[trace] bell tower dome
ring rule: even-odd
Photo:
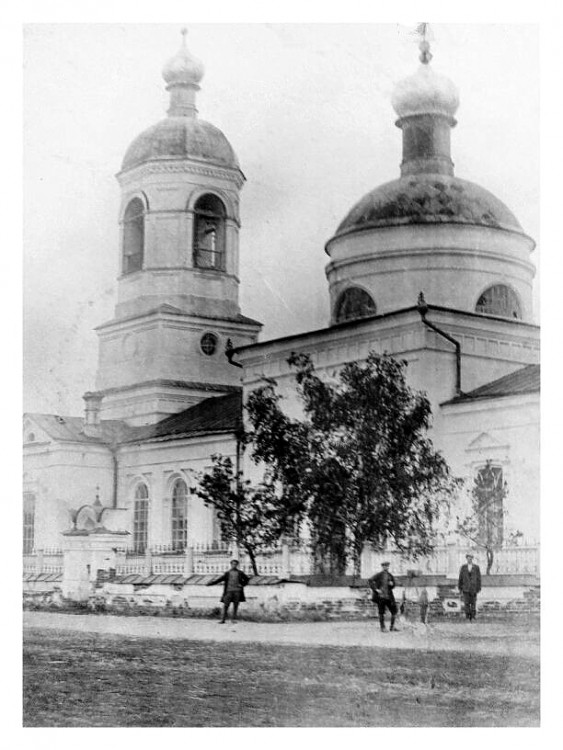
[[[96,387],[103,396],[102,411],[104,418],[122,418],[133,424],[147,424],[188,407],[205,397],[220,395],[239,387],[239,372],[224,356],[228,340],[236,347],[254,342],[262,325],[242,315],[239,306],[239,195],[245,179],[232,146],[219,128],[199,118],[195,100],[204,71],[203,64],[187,50],[187,30],[183,29],[181,49],[165,64],[162,73],[170,99],[166,117],[137,136],[126,151],[117,179],[122,193],[119,215],[119,260],[118,295],[114,318],[97,329],[101,341]]]

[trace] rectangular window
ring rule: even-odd
[[[145,554],[148,542],[148,499],[135,499],[134,510],[133,537],[134,551],[140,554]]]
[[[506,491],[502,467],[493,465],[488,461],[485,466],[479,469],[475,480],[474,495],[479,522],[479,534],[481,542],[488,546],[501,546],[503,541],[504,510],[503,502]]]
[[[35,495],[31,493],[24,493],[23,500],[23,554],[31,554],[33,551],[35,543],[34,531],[35,509]]]

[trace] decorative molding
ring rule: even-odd
[[[147,162],[124,172],[117,173],[116,177],[121,186],[126,186],[151,175],[163,173],[193,174],[226,180],[235,184],[238,189],[242,188],[246,180],[241,170],[230,169],[208,164],[198,164],[191,161],[178,161],[156,160],[151,162]]]

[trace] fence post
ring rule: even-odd
[[[192,546],[188,546],[185,548],[184,569],[184,577],[188,578],[193,575],[194,571],[194,550]]]
[[[145,552],[145,573],[148,577],[149,576],[153,574],[152,565],[152,551],[148,547]]]
[[[281,556],[282,554],[282,577],[286,578],[290,578],[291,574],[291,561],[290,548],[288,543],[284,542],[282,545]]]
[[[36,562],[35,568],[36,566],[36,573],[39,574],[43,572],[44,560],[44,553],[43,549],[38,549],[37,552],[36,559],[35,564]]]

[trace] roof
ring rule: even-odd
[[[360,230],[400,225],[449,223],[481,225],[523,233],[521,226],[514,215],[505,204],[488,191],[477,184],[448,175],[419,174],[405,176],[379,186],[366,195],[355,205],[337,228],[336,237]]]
[[[242,423],[242,391],[238,388],[235,392],[222,396],[208,398],[191,407],[151,425],[132,427],[119,420],[102,420],[100,424],[100,435],[92,436],[84,433],[84,419],[80,417],[71,417],[48,414],[25,414],[54,440],[61,442],[73,442],[97,444],[105,444],[116,443],[123,444],[157,440],[177,439],[208,434],[232,433],[237,431]]]
[[[36,413],[26,413],[25,417],[30,419],[53,439],[62,442],[103,443],[101,444],[119,442],[128,434],[131,429],[123,420],[101,420],[98,435],[89,435],[84,433],[84,419],[80,417],[63,416],[59,415]]]
[[[234,348],[235,355],[240,352],[255,351],[282,342],[298,341],[310,337],[333,333],[338,330],[349,328],[356,328],[363,325],[367,326],[376,321],[387,319],[418,311],[418,307],[413,305],[409,307],[340,322],[321,328],[281,337],[239,346]],[[538,325],[523,320],[485,314],[467,310],[461,310],[437,305],[429,304],[427,309],[483,320],[492,320],[512,325],[524,326],[530,329],[539,329]]]
[[[142,427],[131,428],[129,436],[123,441],[127,443],[184,438],[206,434],[225,433],[234,433],[242,426],[242,392],[240,391],[222,396],[208,398],[189,408],[179,413],[166,418],[155,424]]]
[[[531,393],[535,393],[540,391],[540,364],[532,364],[524,367],[514,372],[483,385],[478,388],[444,403],[441,405],[446,405],[471,402],[478,400],[482,400]]]
[[[162,120],[144,131],[135,138],[127,150],[122,163],[122,171],[127,170],[150,161],[164,161],[172,159],[193,159],[212,163],[218,166],[239,170],[239,164],[234,151],[224,134],[212,124],[198,118],[190,117],[173,116]]]

